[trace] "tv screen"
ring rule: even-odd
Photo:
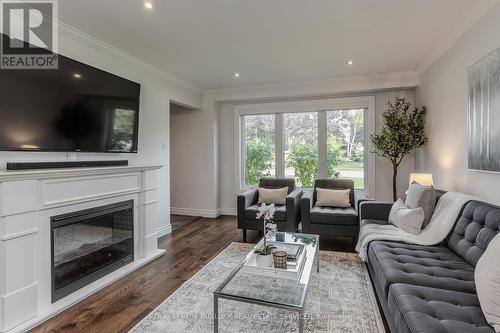
[[[58,69],[35,69],[31,70],[17,69],[0,69],[0,150],[9,151],[70,151],[93,152],[122,152],[133,153],[137,151],[140,85],[136,83],[60,55]]]

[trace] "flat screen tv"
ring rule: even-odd
[[[0,69],[0,151],[48,151],[110,152],[137,153],[140,85],[136,83],[60,55],[58,69]]]

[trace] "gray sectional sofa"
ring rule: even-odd
[[[434,246],[421,246],[389,241],[373,241],[368,247],[368,267],[373,283],[390,330],[394,333],[420,332],[439,333],[493,333],[494,331],[487,323],[482,312],[476,292],[474,277],[475,266],[491,240],[498,233],[500,225],[500,207],[477,201],[470,201],[464,205],[452,231],[442,244]],[[376,202],[363,202],[360,206],[360,225],[368,223],[387,224],[391,204]]]

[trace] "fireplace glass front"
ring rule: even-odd
[[[57,216],[51,217],[52,265],[52,303],[89,284],[119,268],[133,261],[134,245],[133,200],[123,202]]]

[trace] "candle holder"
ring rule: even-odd
[[[281,269],[287,269],[287,253],[284,251],[275,251],[273,254],[274,264],[274,268]]]

